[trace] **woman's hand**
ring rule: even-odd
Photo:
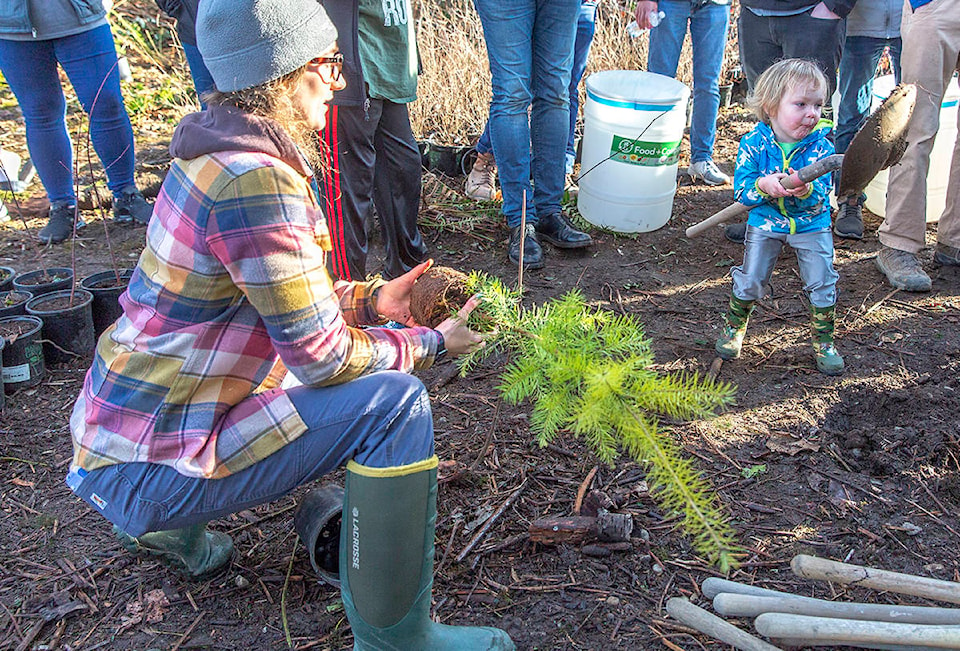
[[[417,325],[413,319],[410,309],[410,298],[415,281],[433,265],[434,260],[430,259],[412,268],[411,270],[381,286],[378,292],[375,308],[379,314],[386,318],[407,326],[413,326]]]
[[[470,314],[480,303],[479,295],[473,295],[458,312],[456,316],[447,319],[438,325],[436,329],[442,334],[447,353],[452,356],[457,356],[473,352],[484,345],[483,336],[469,329],[466,324]]]

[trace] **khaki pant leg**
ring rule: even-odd
[[[892,168],[889,176],[885,219],[879,230],[879,240],[887,247],[918,253],[925,244],[926,184],[932,147],[939,125],[940,106],[948,82],[957,66],[960,49],[960,13],[954,0],[934,0],[913,12],[907,0],[904,8],[901,35],[903,41],[902,78],[905,83],[916,83],[918,87],[917,101],[907,133],[908,146],[900,163]],[[946,231],[960,230],[957,220],[947,218]],[[960,176],[960,169],[955,165],[952,173],[951,184]],[[957,205],[955,187],[950,198]]]

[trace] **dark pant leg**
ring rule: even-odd
[[[829,105],[837,85],[837,71],[839,66],[845,26],[845,21],[841,20],[812,18],[809,11],[793,16],[779,18],[776,30],[782,44],[784,58],[799,58],[811,60],[817,63],[827,78],[829,85],[827,104]]]
[[[752,91],[760,74],[776,61],[784,57],[784,53],[781,44],[774,34],[773,21],[780,19],[776,17],[757,16],[747,8],[742,7],[740,13],[738,24],[738,37],[741,63],[748,85],[748,89]]]
[[[326,217],[331,235],[333,249],[330,258],[331,272],[342,280],[365,280],[368,242],[365,224],[373,209],[374,170],[377,156],[374,145],[374,137],[380,117],[380,102],[371,100],[368,112],[361,106],[329,106],[327,126],[319,136],[329,150],[330,169],[318,183],[324,200]]]
[[[417,227],[417,220],[420,202],[421,174],[421,158],[410,124],[407,105],[380,100],[380,118],[374,139],[376,158],[374,174],[373,197],[381,227],[386,256],[384,277],[388,279],[396,278],[427,258],[427,248]]]

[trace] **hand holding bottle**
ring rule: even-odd
[[[658,3],[650,0],[640,0],[637,4],[635,11],[635,20],[630,22],[626,28],[629,35],[634,38],[638,37],[649,29],[657,26],[665,16],[664,11],[658,11]]]

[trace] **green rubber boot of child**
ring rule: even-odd
[[[715,346],[716,353],[724,360],[739,358],[749,318],[754,308],[755,301],[742,300],[731,294],[728,312],[725,317],[725,322]]]
[[[817,369],[825,375],[841,375],[844,369],[844,362],[834,345],[835,313],[835,306],[831,306],[819,308],[814,306],[811,307],[811,331]]]

